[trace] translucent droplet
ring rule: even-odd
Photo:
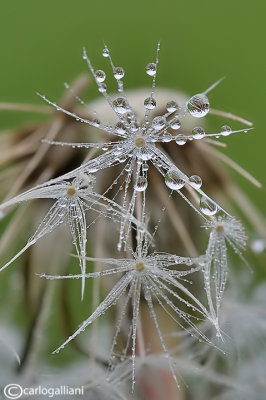
[[[181,123],[178,117],[174,117],[173,119],[169,121],[169,125],[171,129],[176,130],[177,130],[181,127]]]
[[[162,136],[162,141],[166,143],[171,141],[172,139],[172,135],[168,132],[164,132],[164,134]]]
[[[120,121],[115,125],[115,129],[117,133],[124,134],[126,132],[126,128],[123,122]]]
[[[138,156],[141,160],[146,161],[151,159],[153,154],[151,153],[147,147],[145,148],[146,147],[142,148],[140,154],[139,152]]]
[[[151,110],[155,108],[156,106],[156,102],[154,98],[150,97],[149,97],[144,100],[144,104],[145,108]]]
[[[101,93],[105,93],[107,91],[107,87],[105,83],[103,83],[99,85],[98,88],[99,92]]]
[[[152,122],[152,128],[156,130],[157,131],[158,131],[164,128],[164,127],[166,123],[166,121],[164,117],[162,116],[158,116],[154,118]]]
[[[190,114],[194,117],[199,118],[204,117],[209,111],[209,101],[206,95],[202,94],[196,94],[190,98],[186,104],[187,109]]]
[[[155,63],[149,63],[148,65],[147,63],[146,69],[146,73],[151,76],[153,76],[157,73],[156,72],[157,67]]]
[[[210,216],[214,215],[217,213],[218,209],[217,205],[213,202],[204,196],[202,196],[200,202],[200,208],[203,213],[204,214]]]
[[[95,77],[96,81],[100,83],[104,82],[104,81],[106,77],[106,76],[105,72],[101,70],[97,70],[95,73]]]
[[[115,67],[113,71],[115,79],[119,80],[123,78],[125,74],[124,69],[121,67]]]
[[[148,185],[148,182],[146,178],[142,176],[139,176],[134,186],[135,190],[139,192],[145,191]]]
[[[179,107],[178,106],[176,102],[174,101],[169,101],[166,105],[166,110],[171,113],[172,113],[178,110]]]
[[[131,132],[137,132],[139,129],[139,127],[137,123],[133,122],[130,123],[130,128]]]
[[[202,186],[202,180],[200,176],[196,175],[192,175],[191,177],[190,175],[189,182],[190,184],[193,188],[198,189]]]
[[[232,130],[230,126],[226,125],[225,125],[221,127],[221,132],[220,132],[222,136],[229,136],[232,132]]]
[[[127,104],[124,98],[121,97],[114,100],[113,103],[112,102],[115,111],[120,114],[125,114],[127,111]]]
[[[205,136],[205,132],[203,128],[201,127],[195,127],[194,129],[193,127],[192,134],[194,139],[201,139]]]
[[[96,118],[95,117],[92,121],[92,122],[95,127],[99,127],[100,125],[100,120]]]
[[[182,188],[185,184],[185,182],[180,176],[180,175],[177,170],[173,169],[170,169],[165,176],[165,180],[166,186],[173,190],[178,190]]]
[[[187,137],[183,135],[178,135],[175,140],[176,142],[176,144],[181,145],[182,145],[186,144],[187,140]]]
[[[144,171],[148,171],[149,167],[147,163],[143,163],[142,166],[142,170]]]
[[[102,52],[102,56],[106,58],[109,56],[109,50],[106,48],[104,48]]]

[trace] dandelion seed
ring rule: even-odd
[[[195,127],[190,135],[175,135],[171,133],[182,126],[182,120],[188,113],[198,118],[206,115],[209,110],[209,101],[206,95],[222,80],[215,83],[202,93],[194,95],[184,105],[179,105],[172,99],[166,105],[166,112],[162,115],[151,118],[151,111],[156,108],[156,100],[154,96],[159,59],[160,43],[157,48],[156,60],[147,65],[146,71],[152,78],[152,86],[150,94],[144,101],[144,109],[143,121],[137,121],[137,117],[128,100],[123,85],[124,70],[120,67],[115,67],[111,57],[109,49],[105,46],[103,55],[109,59],[118,87],[118,97],[112,98],[105,89],[103,95],[119,121],[113,126],[95,125],[92,121],[81,118],[77,115],[60,107],[55,103],[48,100],[45,96],[41,96],[45,101],[54,106],[58,110],[83,122],[99,129],[118,138],[118,141],[112,141],[105,143],[72,143],[47,141],[52,144],[91,148],[97,148],[107,150],[105,157],[101,157],[98,162],[95,158],[95,172],[101,169],[108,168],[116,164],[128,162],[125,171],[123,205],[132,215],[135,209],[136,191],[139,185],[134,185],[131,198],[127,201],[127,194],[131,181],[137,182],[142,175],[144,180],[148,178],[144,166],[147,161],[152,163],[166,181],[170,170],[185,183],[173,189],[180,194],[179,190],[185,184],[189,186],[210,204],[214,204],[214,209],[226,212],[203,192],[200,186],[191,181],[183,172],[179,170],[163,152],[156,145],[164,142],[175,141],[177,145],[182,146],[189,140],[198,140],[211,137],[243,132],[243,129],[233,131],[223,126],[220,132],[212,133],[207,133],[200,127]],[[83,56],[100,90],[102,86],[102,79],[106,77],[102,70],[95,71],[84,48]],[[203,211],[208,208],[201,207],[197,212],[209,215],[214,215]],[[124,229],[125,221],[121,221],[121,236]],[[183,198],[191,205],[187,198],[182,194]],[[82,170],[87,172],[85,163]]]
[[[206,260],[204,272],[205,288],[211,312],[213,316],[218,315],[221,300],[224,292],[227,279],[228,267],[228,261],[227,246],[231,247],[235,253],[239,255],[242,260],[246,263],[242,253],[246,246],[247,238],[242,224],[233,217],[223,216],[219,216],[211,220],[204,225],[206,229],[211,229],[206,255]],[[215,303],[213,300],[213,289],[215,293]],[[212,287],[214,283],[214,290]]]
[[[85,284],[86,260],[85,262],[87,235],[86,211],[94,211],[98,214],[111,219],[115,222],[117,220],[117,216],[121,216],[132,223],[136,223],[137,226],[141,226],[140,222],[130,215],[129,215],[117,204],[101,195],[94,192],[93,187],[95,180],[95,176],[82,173],[77,175],[77,177],[70,182],[64,181],[48,186],[34,188],[0,205],[1,210],[21,202],[35,199],[48,198],[55,200],[55,202],[46,215],[40,224],[34,235],[30,238],[25,246],[10,260],[5,265],[0,268],[0,272],[7,267],[30,247],[45,235],[64,223],[68,224],[74,245],[79,258],[81,272],[83,277],[82,280],[82,299],[84,295]]]
[[[148,254],[148,243],[145,238],[140,246],[139,244],[136,252],[132,252],[132,258],[128,259],[98,259],[86,257],[86,260],[93,261],[99,261],[108,267],[100,272],[85,273],[86,278],[94,278],[124,273],[123,275],[110,291],[106,297],[99,305],[89,318],[83,322],[80,326],[55,352],[56,353],[61,350],[80,333],[120,299],[123,294],[127,293],[123,308],[121,317],[117,326],[111,352],[111,360],[113,354],[117,338],[121,330],[122,321],[131,300],[132,308],[132,324],[128,334],[127,343],[132,342],[132,384],[134,387],[135,375],[135,366],[137,331],[137,327],[140,316],[140,296],[143,291],[145,301],[146,301],[163,350],[168,361],[170,369],[175,380],[174,368],[161,331],[154,307],[155,302],[159,304],[170,318],[174,320],[179,326],[185,329],[192,330],[195,335],[206,342],[210,344],[209,340],[198,328],[193,319],[199,320],[207,318],[211,321],[211,315],[204,306],[181,282],[184,277],[195,272],[199,271],[202,267],[198,265],[198,259],[193,259],[165,253],[155,253]],[[64,275],[66,276],[41,274],[40,276],[49,279],[65,279],[82,278],[82,275]],[[181,308],[184,307],[191,311],[185,311]],[[192,312],[196,312],[198,316],[193,316]],[[127,344],[124,353],[128,351]],[[184,264],[183,268],[179,267]]]

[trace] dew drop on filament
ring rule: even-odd
[[[204,196],[202,196],[200,202],[200,208],[203,214],[208,215],[206,216],[211,216],[216,214],[218,210],[218,206],[213,202]]]
[[[115,111],[120,114],[124,114],[126,113],[128,109],[127,108],[127,104],[124,98],[121,97],[114,100],[113,103],[112,102]]]
[[[113,71],[115,79],[119,80],[123,78],[125,74],[124,69],[120,67],[115,67]]]
[[[201,139],[205,136],[205,132],[203,128],[201,127],[195,127],[194,129],[193,127],[192,134],[194,139]]]
[[[156,103],[155,99],[151,98],[153,97],[149,97],[145,99],[144,102],[144,107],[149,110],[151,110],[155,108],[156,107]]]
[[[157,68],[155,63],[149,63],[148,65],[147,63],[146,69],[146,73],[150,76],[154,76],[156,74],[156,70]]]
[[[230,126],[226,125],[225,125],[221,127],[221,132],[220,132],[222,136],[229,136],[232,132],[232,130]]]
[[[147,179],[143,176],[139,176],[136,182],[135,181],[134,189],[139,192],[141,192],[145,191],[148,185],[148,183]]]
[[[190,184],[193,188],[198,189],[202,186],[202,180],[200,176],[196,175],[192,175],[191,177],[190,175],[189,182]]]
[[[100,83],[104,82],[104,81],[106,77],[106,76],[105,72],[101,70],[97,70],[95,73],[95,77],[96,81]]]
[[[191,97],[186,104],[186,107],[188,111],[193,117],[200,118],[205,116],[209,111],[210,106],[209,101],[206,95],[201,93],[202,94],[197,94]]]
[[[104,48],[102,52],[102,56],[106,58],[109,56],[109,50],[106,48]]]
[[[176,102],[174,101],[169,101],[166,105],[166,110],[171,113],[172,113],[178,110],[178,106]]]
[[[180,176],[178,172],[174,169],[170,169],[165,176],[165,183],[167,187],[173,190],[178,190],[182,188],[185,184],[185,182]]]

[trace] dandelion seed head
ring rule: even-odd
[[[76,190],[74,186],[68,186],[66,190],[68,196],[72,196],[76,194]]]
[[[135,265],[135,267],[136,271],[141,272],[146,268],[146,266],[144,262],[142,261],[138,261]]]
[[[134,141],[136,147],[139,148],[143,148],[145,146],[146,142],[144,137],[142,136],[137,136]]]

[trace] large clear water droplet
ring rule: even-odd
[[[176,144],[181,145],[185,145],[187,141],[187,137],[184,135],[178,135],[175,140],[176,142]]]
[[[186,104],[187,109],[190,114],[194,117],[199,118],[204,117],[209,111],[210,106],[209,101],[206,95],[202,94],[196,94],[190,98]]]
[[[213,202],[204,196],[202,196],[200,200],[200,208],[204,215],[211,216],[216,214],[218,210],[218,206]]]
[[[221,132],[219,133],[223,136],[229,136],[232,132],[232,128],[230,126],[226,125],[225,125],[221,127]]]
[[[166,105],[166,110],[171,113],[172,113],[178,110],[179,107],[178,106],[176,102],[174,101],[169,101]]]
[[[136,182],[135,183],[134,187],[136,191],[140,192],[145,191],[148,185],[148,183],[147,179],[143,176],[139,176]]]
[[[171,120],[169,121],[169,125],[171,129],[176,130],[177,130],[181,127],[181,123],[178,117],[177,116],[175,117]]]
[[[150,63],[148,64],[147,64],[146,68],[146,72],[149,76],[153,76],[157,73],[156,72],[157,67],[155,63]]]
[[[151,110],[155,108],[156,106],[156,102],[154,98],[150,97],[149,97],[145,99],[144,102],[144,107],[147,109]]]
[[[179,173],[178,171],[174,169],[170,169],[165,176],[165,182],[166,186],[173,190],[178,190],[182,188],[185,184],[185,181],[181,178]]]
[[[106,77],[106,76],[105,72],[101,70],[97,70],[95,73],[95,77],[96,81],[100,83],[104,82],[104,81]]]
[[[124,69],[121,67],[115,67],[113,71],[115,79],[119,80],[123,78],[125,74]]]
[[[127,111],[127,104],[124,98],[121,97],[114,100],[112,104],[115,111],[120,114],[125,114]]]
[[[124,134],[126,132],[126,128],[123,122],[119,121],[115,126],[115,131],[120,134]]]
[[[205,136],[205,132],[203,128],[201,127],[194,127],[192,131],[193,139],[201,139]]]
[[[198,189],[202,186],[202,180],[200,176],[196,175],[192,175],[191,177],[190,175],[189,182],[190,184],[193,188]]]

